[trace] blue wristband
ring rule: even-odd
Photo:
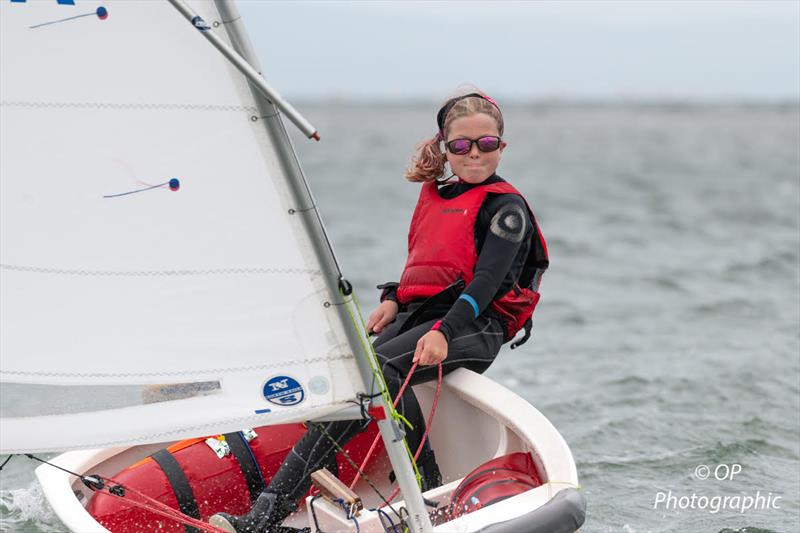
[[[479,309],[478,305],[475,299],[469,295],[468,294],[464,294],[462,293],[459,297],[459,299],[463,299],[469,303],[472,307],[476,318],[478,317],[480,312]]]

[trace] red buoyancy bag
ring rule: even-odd
[[[496,183],[475,187],[452,199],[442,199],[434,182],[423,184],[415,211],[412,218],[408,241],[408,256],[397,293],[399,302],[405,304],[416,299],[427,298],[443,290],[460,278],[468,285],[472,280],[478,257],[474,235],[477,216],[488,194],[514,194],[523,197],[513,186],[506,182]],[[499,314],[506,326],[505,341],[510,340],[522,328],[531,316],[539,300],[539,292],[532,287],[516,284],[511,290],[491,303],[491,308]],[[528,213],[535,230],[527,263],[537,266],[543,271],[548,263],[546,244],[529,206]]]
[[[258,470],[255,474],[267,484],[294,444],[305,432],[305,425],[297,423],[254,428],[258,437],[240,446],[247,454],[238,458],[234,452],[220,458],[202,437],[177,443],[156,453],[169,456],[173,468],[164,470],[165,463],[155,460],[156,454],[130,466],[113,476],[113,480],[143,493],[195,518],[206,520],[214,513],[222,511],[238,515],[248,512],[256,492],[249,484],[241,460],[252,458]],[[184,533],[189,530],[181,523],[131,505],[123,498],[110,495],[104,492],[93,493],[86,510],[104,527],[114,533],[137,533],[153,531],[164,533]],[[377,431],[377,425],[373,423],[367,430],[355,436],[344,448],[357,464],[363,460]],[[340,478],[348,483],[355,477],[355,470],[339,453],[337,460]],[[377,467],[383,459],[381,443],[369,468]],[[174,478],[176,474],[183,485],[182,492],[178,492],[180,485]],[[191,500],[187,507],[185,499]]]
[[[518,452],[496,458],[483,464],[468,474],[454,492],[451,498],[448,520],[452,520],[466,514],[542,485],[535,465],[530,454],[525,452]]]

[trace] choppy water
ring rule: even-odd
[[[747,533],[800,531],[800,110],[797,106],[562,105],[506,105],[508,147],[498,172],[528,195],[548,241],[552,265],[543,282],[543,299],[537,312],[534,341],[513,352],[505,349],[488,374],[524,396],[551,420],[571,446],[590,507],[584,532],[693,532]],[[351,105],[336,103],[300,106],[324,135],[320,144],[293,137],[343,267],[367,308],[376,301],[375,283],[397,279],[404,260],[405,234],[418,189],[400,176],[415,142],[434,132],[435,104]],[[0,474],[0,531],[61,531],[33,479],[33,464],[18,457]],[[713,497],[768,497],[775,509],[713,509]],[[734,480],[696,479],[697,466],[742,465]],[[707,500],[705,509],[655,507],[658,494]]]

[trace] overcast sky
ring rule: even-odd
[[[289,98],[302,99],[326,97],[442,99],[463,83],[471,83],[500,98],[589,99],[800,100],[800,0],[716,1],[664,1],[451,2],[368,2],[239,0],[238,5],[262,64],[266,80]]]

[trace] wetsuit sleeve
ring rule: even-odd
[[[444,335],[448,342],[457,335],[460,330],[480,315],[489,305],[496,296],[507,277],[525,239],[530,233],[532,227],[524,201],[515,195],[505,194],[489,198],[482,208],[487,209],[490,220],[485,239],[478,256],[473,279],[453,305],[443,319],[439,329]]]

